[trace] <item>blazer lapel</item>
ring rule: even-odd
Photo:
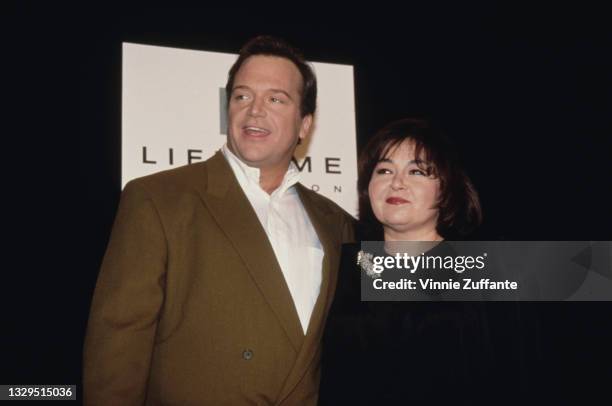
[[[315,229],[324,251],[324,255],[322,267],[322,281],[319,295],[309,322],[308,330],[294,367],[284,385],[278,400],[279,405],[288,396],[300,380],[313,360],[321,341],[325,318],[336,283],[339,257],[340,241],[340,230],[330,230],[329,225],[334,223],[329,219],[333,214],[327,206],[320,205],[309,195],[304,186],[297,184],[296,186],[301,200]]]
[[[297,312],[289,290],[268,238],[245,194],[242,190],[225,158],[221,152],[217,152],[213,157],[206,162],[208,178],[207,185],[199,188],[200,195],[210,212],[233,245],[236,251],[245,264],[255,283],[266,299],[285,331],[296,351],[300,350],[304,337]]]

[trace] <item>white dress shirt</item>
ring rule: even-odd
[[[323,250],[318,237],[295,188],[295,184],[299,181],[300,173],[295,164],[291,163],[279,187],[270,195],[259,186],[260,170],[247,165],[234,155],[225,144],[222,151],[241,187],[253,208],[268,237],[287,284],[300,320],[303,332],[306,333],[314,306],[319,295],[322,276],[322,268]]]

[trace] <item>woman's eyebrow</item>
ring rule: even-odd
[[[393,163],[393,160],[390,158],[382,158],[377,161],[377,163],[385,162],[386,163]],[[407,163],[410,164],[417,164],[426,163],[425,161],[419,160],[411,160]]]

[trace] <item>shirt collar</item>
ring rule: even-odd
[[[241,185],[248,184],[252,187],[256,186],[261,189],[259,185],[260,174],[260,170],[261,169],[249,166],[238,158],[228,147],[226,142],[222,147],[222,151],[239,182]],[[272,193],[272,196],[282,195],[300,181],[300,172],[295,163],[291,161],[282,181],[278,188]]]

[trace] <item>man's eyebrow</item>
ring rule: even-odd
[[[232,92],[239,89],[250,90],[251,90],[248,86],[244,85],[237,85],[232,88]]]
[[[292,101],[293,101],[293,99],[289,93],[283,89],[271,88],[272,89],[267,89],[267,92],[276,93],[280,93],[284,95]],[[237,90],[245,90],[252,91],[252,90],[249,86],[243,85],[238,85],[233,87],[232,92],[236,91]]]
[[[269,89],[270,92],[277,93],[281,93],[283,94],[291,100],[293,100],[289,93],[287,91],[280,89]]]

